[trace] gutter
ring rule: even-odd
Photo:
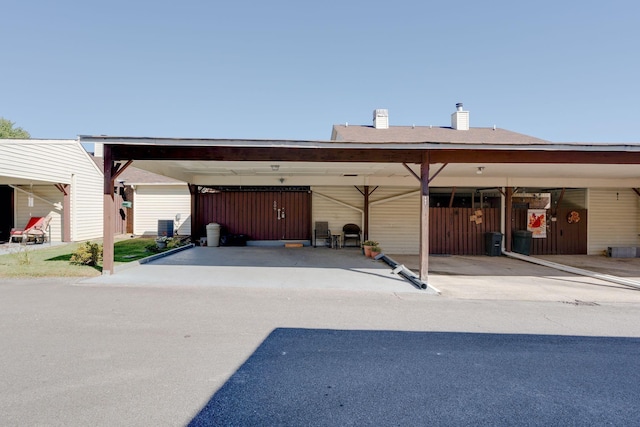
[[[558,270],[574,274],[593,278],[630,287],[637,289],[640,289],[640,282],[611,275],[599,273],[548,261],[512,252],[502,251],[503,255],[516,259],[544,266]]]

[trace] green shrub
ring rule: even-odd
[[[95,266],[99,263],[102,258],[103,254],[103,249],[102,245],[96,243],[86,242],[82,245],[71,255],[70,263],[82,265]]]

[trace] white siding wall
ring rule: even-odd
[[[75,184],[72,188],[71,197],[71,204],[72,220],[71,233],[73,241],[80,241],[99,238],[103,237],[103,174],[99,172],[95,173],[91,173],[90,165],[94,162],[89,158],[90,163],[82,163],[83,168],[79,167],[79,163],[74,163],[73,172],[75,176]]]
[[[33,200],[33,207],[28,207],[28,195],[20,191],[15,191],[14,206],[16,214],[15,219],[16,227],[23,228],[28,222],[31,217],[44,217],[51,214],[52,219],[49,225],[49,238],[53,241],[62,241],[62,209],[57,209],[50,203],[59,203],[60,208],[62,205],[62,193],[52,185],[46,186],[35,186],[31,187],[20,187],[27,191],[32,191],[35,196]],[[47,204],[44,200],[51,202]]]
[[[133,204],[134,208],[134,234],[139,235],[157,235],[157,220],[174,220],[174,232],[180,235],[191,235],[191,197],[187,185],[174,186],[160,185],[136,185]],[[179,221],[175,221],[178,213],[180,217]]]
[[[103,203],[102,196],[103,175],[77,140],[0,140],[0,169],[3,181],[9,183],[27,180],[34,181],[39,184],[34,186],[34,193],[38,192],[47,195],[46,199],[62,203],[62,193],[55,188],[54,183],[74,184],[71,189],[71,240],[78,241],[102,237],[102,207]],[[26,202],[26,195],[16,190],[15,219],[16,227],[23,227],[31,213]],[[61,227],[63,214],[61,210],[55,210],[59,215],[59,219],[54,221],[55,233],[52,234],[52,241],[60,241],[63,233]],[[39,212],[53,210],[52,206],[44,203]],[[19,187],[26,191],[30,191],[30,186],[24,184]],[[50,182],[50,185],[39,185],[43,182]]]
[[[600,254],[610,246],[640,246],[640,198],[630,189],[592,189],[588,190],[588,254]]]
[[[385,187],[377,189],[370,198],[370,222],[369,239],[378,241],[385,254],[418,254],[420,242],[420,196],[416,188]]]
[[[312,189],[312,227],[315,227],[315,222],[320,221],[327,221],[329,224],[329,228],[333,233],[341,232],[344,225],[350,223],[357,224],[362,230],[363,226],[363,219],[362,212],[364,201],[363,195],[353,186],[337,187],[332,187],[314,186]],[[323,196],[333,199],[329,200]],[[345,204],[353,207],[343,206]]]
[[[586,199],[586,189],[566,189],[560,207],[565,208],[574,208],[578,209],[582,208],[586,208],[587,204]]]
[[[378,241],[386,253],[403,254],[417,254],[419,250],[420,206],[420,198],[416,187],[378,187],[370,197],[369,239]],[[363,228],[363,218],[361,212],[334,201],[338,201],[362,210],[364,203],[364,197],[357,189],[351,186],[339,187],[331,187],[313,186],[313,206],[312,221],[329,221],[329,228],[333,231],[340,231],[345,224],[354,223]],[[334,200],[328,200],[320,195],[327,196]],[[395,199],[388,201],[383,201],[391,198]]]

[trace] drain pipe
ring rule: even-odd
[[[590,271],[548,261],[520,254],[503,250],[502,253],[506,256],[524,261],[575,274],[598,279],[638,289],[640,289],[640,284],[639,282],[619,277]]]
[[[388,264],[393,270],[391,273],[398,274],[410,282],[419,289],[423,290],[427,289],[427,283],[424,282],[411,271],[404,266],[398,263],[389,257],[382,253],[373,258],[376,260],[381,260]]]

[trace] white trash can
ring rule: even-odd
[[[220,238],[220,224],[214,223],[210,223],[206,225],[207,243],[207,247],[218,247]]]

